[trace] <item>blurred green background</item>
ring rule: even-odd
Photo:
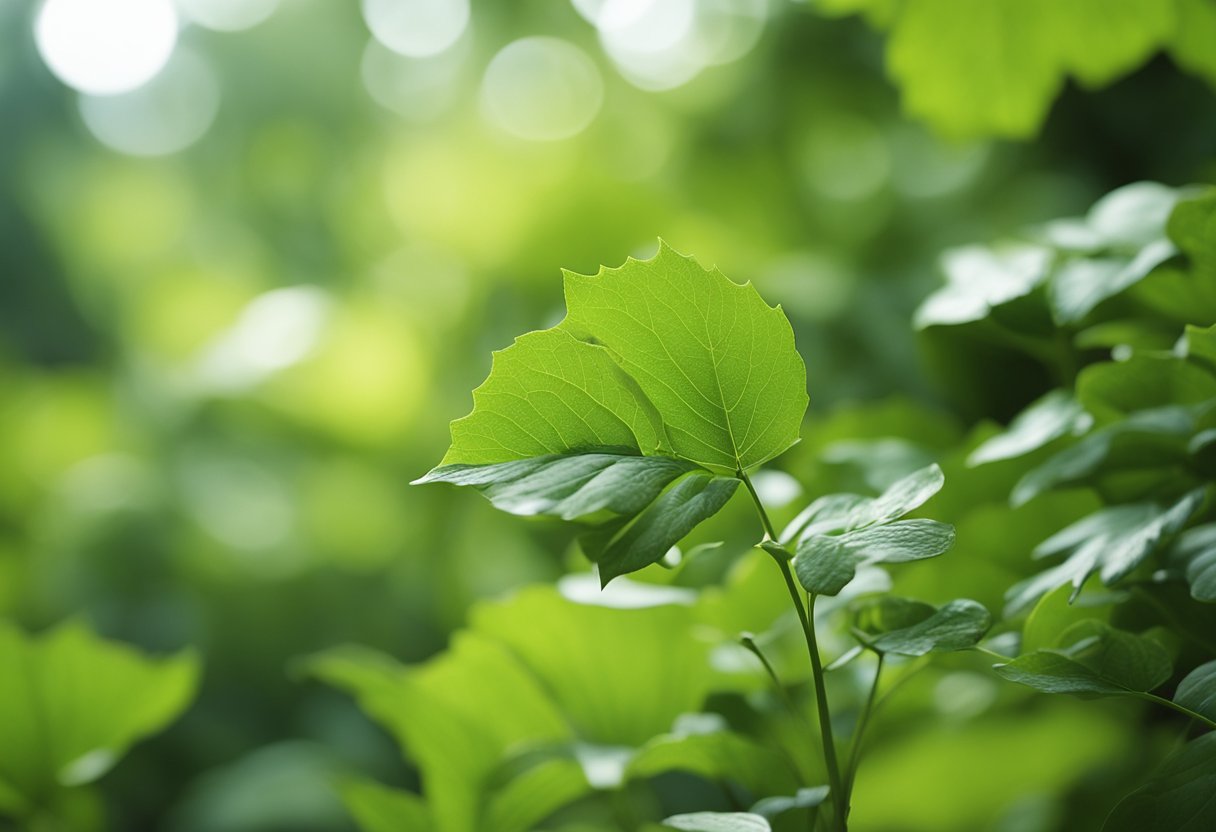
[[[519,522],[454,489],[407,486],[442,456],[449,419],[464,414],[496,348],[561,316],[560,267],[585,272],[654,252],[658,236],[785,306],[808,367],[812,421],[840,440],[868,431],[865,413],[945,445],[981,416],[1004,420],[1045,387],[1035,374],[1013,375],[988,389],[965,388],[924,356],[908,322],[917,304],[939,281],[934,262],[943,249],[1083,210],[1112,187],[1146,178],[1173,185],[1215,179],[1216,103],[1210,87],[1157,56],[1100,91],[1065,84],[1035,139],[947,141],[905,114],[884,65],[884,36],[858,17],[826,17],[810,5],[769,0],[670,0],[619,4],[615,22],[592,0],[414,3],[385,0],[210,0],[0,4],[0,616],[34,631],[76,616],[101,634],[159,652],[195,645],[206,665],[198,701],[169,731],[137,746],[105,782],[113,829],[213,830],[346,829],[347,819],[326,785],[336,771],[369,771],[404,786],[417,785],[393,743],[340,694],[292,673],[300,658],[343,642],[373,646],[411,663],[440,652],[475,602],[576,569],[563,528]],[[111,29],[126,33],[123,49],[95,47]],[[787,464],[804,481],[811,449]]]

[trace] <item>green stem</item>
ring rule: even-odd
[[[775,669],[756,643],[750,634],[745,634],[740,637],[740,643],[760,661],[771,681],[776,693],[792,716],[801,721],[802,715],[797,709],[785,688],[780,681]]]
[[[1145,700],[1170,708],[1195,720],[1199,721],[1211,728],[1216,730],[1216,722],[1209,718],[1171,700],[1148,693],[1135,693],[1134,695]]]
[[[883,654],[879,653],[873,681],[859,717],[851,750],[845,773],[845,787],[847,791],[847,795],[850,799],[852,792],[860,757],[864,735],[873,711],[884,660]]]
[[[842,832],[847,829],[848,805],[836,752],[831,723],[831,717],[824,682],[824,674],[813,621],[815,595],[808,595],[808,603],[804,606],[800,590],[791,571],[788,558],[767,549],[780,570],[802,627],[812,668],[823,752],[834,810],[836,828]],[[740,470],[736,473],[747,489],[756,507],[765,535],[765,542],[779,543],[773,524],[746,472]]]

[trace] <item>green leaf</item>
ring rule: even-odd
[[[954,325],[982,320],[996,307],[1029,294],[1047,278],[1051,261],[1051,250],[1040,246],[1020,245],[997,250],[975,246],[948,251],[941,259],[942,267],[947,279],[947,284],[928,297],[916,312],[915,325],[918,329],[939,325]]]
[[[736,284],[662,244],[656,257],[586,276],[565,272],[567,316],[558,328],[527,334],[496,355],[489,377],[474,393],[474,411],[452,424],[452,445],[439,466],[416,482],[445,482],[476,487],[499,508],[521,515],[545,514],[597,526],[579,539],[586,555],[597,563],[602,582],[657,562],[689,531],[722,508],[738,486],[736,475],[777,455],[796,442],[807,403],[804,365],[794,346],[792,330],[780,308],[768,307],[751,286]]]
[[[1211,372],[1216,372],[1216,325],[1204,328],[1188,325],[1185,329],[1182,344],[1182,354],[1186,357],[1194,360]]]
[[[929,121],[939,132],[958,139],[991,135],[1014,138],[1028,137],[1038,129],[1068,72],[1090,87],[1104,84],[1140,65],[1173,35],[1175,23],[1174,4],[1151,0],[1132,0],[1114,5],[1097,0],[1074,0],[1065,4],[1051,0],[987,0],[981,4],[948,0],[916,0],[902,4],[898,13],[891,15],[891,33],[888,48],[888,68],[902,89],[904,107],[910,114]]]
[[[909,656],[920,656],[930,652],[946,652],[967,649],[977,645],[991,625],[991,617],[982,604],[966,599],[952,601],[938,608],[922,603],[894,597],[883,597],[864,602],[855,608],[855,625],[866,637],[867,646],[878,652]]]
[[[1083,482],[1101,471],[1113,469],[1138,469],[1159,468],[1186,459],[1187,441],[1195,428],[1195,415],[1189,408],[1170,406],[1137,412],[1126,418],[1093,432],[1056,454],[1025,474],[1014,487],[1010,495],[1010,503],[1015,507],[1023,505],[1046,491]]]
[[[968,456],[967,465],[974,466],[1019,457],[1042,447],[1053,440],[1066,435],[1084,433],[1092,424],[1092,418],[1081,407],[1071,394],[1062,390],[1053,390],[1027,407],[1009,425],[1005,431],[986,440]]]
[[[770,820],[786,812],[798,809],[814,808],[824,803],[830,792],[830,786],[801,787],[794,796],[777,796],[764,798],[751,807],[751,812],[765,817]]]
[[[794,565],[799,581],[807,591],[815,594],[835,596],[854,578],[857,568],[865,564],[906,562],[934,557],[947,551],[953,544],[955,534],[952,526],[932,520],[914,519],[857,529],[840,535],[813,535],[803,538],[798,545]]]
[[[419,795],[386,787],[374,782],[354,780],[343,783],[339,789],[344,804],[362,832],[427,832],[435,827],[425,803]]]
[[[1073,258],[1061,265],[1053,275],[1050,284],[1049,298],[1056,321],[1061,324],[1071,324],[1081,321],[1102,302],[1121,293],[1141,280],[1159,265],[1165,262],[1177,253],[1175,247],[1167,240],[1159,240],[1147,245],[1132,257]]]
[[[1203,501],[1203,490],[1194,490],[1168,508],[1146,503],[1104,508],[1067,527],[1041,543],[1033,552],[1036,559],[1069,553],[1064,562],[1015,585],[1006,594],[1006,615],[1013,615],[1027,608],[1044,594],[1062,585],[1072,583],[1074,600],[1088,578],[1097,571],[1104,585],[1113,585],[1130,573],[1166,540],[1182,528]]]
[[[1062,640],[1073,645],[1065,649],[1044,649],[1023,655],[1008,663],[995,665],[996,672],[1004,678],[1049,693],[1118,695],[1150,692],[1168,680],[1172,672],[1172,663],[1164,648],[1151,637],[1129,633],[1111,628],[1097,621],[1083,621],[1069,629]]]
[[[1142,786],[1123,799],[1114,809],[1103,826],[1104,832],[1206,832],[1216,827],[1216,757],[1216,731],[1193,740],[1174,755]]]
[[[489,798],[480,828],[500,832],[530,832],[557,810],[590,792],[590,787],[582,768],[576,761],[565,759],[553,759],[539,763],[513,779]]]
[[[200,671],[198,657],[190,650],[162,659],[148,658],[127,646],[100,639],[78,624],[66,624],[38,637],[30,637],[11,625],[0,622],[0,763],[0,792],[9,791],[31,801],[60,786],[79,786],[99,778],[113,766],[133,743],[167,726],[187,707],[195,692]]]
[[[604,268],[595,276],[564,273],[568,315],[560,326],[582,340],[604,345],[617,363],[661,413],[673,454],[727,474],[745,470],[777,456],[797,442],[807,403],[805,367],[795,348],[792,329],[780,308],[769,307],[750,284],[736,285],[715,269],[708,270],[662,243],[658,254],[648,261],[629,260],[619,269]]]
[[[1117,420],[1135,412],[1151,409],[1203,404],[1216,396],[1216,378],[1201,368],[1175,356],[1136,353],[1127,360],[1094,364],[1082,370],[1077,379],[1077,396],[1083,407],[1101,423]]]
[[[1216,6],[1208,0],[1176,0],[1178,23],[1171,50],[1175,62],[1182,68],[1202,76],[1212,85],[1216,85],[1216,55],[1210,46],[1216,41]]]
[[[851,494],[834,494],[817,499],[794,519],[781,534],[782,540],[795,541],[814,535],[850,531],[891,522],[917,509],[944,486],[944,475],[940,467],[934,464],[917,470],[893,483],[877,499]]]
[[[1184,532],[1178,538],[1169,555],[1169,561],[1184,574],[1186,580],[1190,587],[1191,596],[1199,601],[1210,603],[1216,602],[1216,522],[1194,527]]]
[[[629,779],[646,778],[673,771],[684,771],[712,781],[734,781],[752,793],[797,788],[798,776],[784,757],[777,750],[730,731],[717,730],[707,733],[679,734],[663,734],[647,742],[627,765],[625,774]]]
[[[1216,205],[1216,189],[1207,188],[1200,194],[1180,200],[1169,219],[1167,229],[1169,236],[1191,260],[1197,272],[1203,277],[1210,279],[1216,269]]]
[[[1021,648],[1023,653],[1031,653],[1037,650],[1060,646],[1060,637],[1072,626],[1082,621],[1091,620],[1107,623],[1110,616],[1110,602],[1097,607],[1086,603],[1088,596],[1082,595],[1074,604],[1071,600],[1072,588],[1065,584],[1043,595],[1032,609],[1023,626]]]
[[[663,820],[663,825],[687,832],[771,832],[771,827],[767,819],[761,815],[745,813],[698,812],[671,816]]]
[[[1182,681],[1175,692],[1174,701],[1178,704],[1213,721],[1216,721],[1216,661],[1210,661],[1194,669]]]

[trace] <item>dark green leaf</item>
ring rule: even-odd
[[[1178,356],[1135,353],[1128,360],[1094,364],[1084,369],[1077,378],[1077,396],[1083,407],[1102,423],[1122,419],[1129,414],[1150,409],[1202,404],[1216,396],[1216,377]]]
[[[1180,683],[1174,697],[1176,703],[1211,720],[1216,722],[1216,661],[1211,661],[1194,669]]]
[[[1104,832],[1210,832],[1216,824],[1216,731],[1193,740],[1169,759],[1145,784],[1125,798],[1114,809],[1103,826]]]
[[[1149,692],[1163,684],[1171,675],[1172,663],[1166,650],[1151,636],[1133,634],[1111,628],[1097,621],[1083,621],[1069,629],[1061,640],[1072,645],[1064,649],[1044,649],[1023,655],[1008,663],[995,665],[996,672],[1004,678],[1050,693],[1118,695]]]
[[[1184,574],[1186,580],[1190,586],[1191,595],[1197,600],[1210,603],[1216,602],[1216,524],[1209,523],[1187,530],[1181,534],[1170,552],[1169,561]]]
[[[1069,526],[1037,546],[1033,555],[1038,558],[1070,553],[1064,562],[1015,585],[1006,594],[1006,615],[1013,615],[1030,606],[1044,594],[1064,584],[1072,584],[1074,599],[1089,576],[1098,571],[1105,586],[1113,585],[1130,573],[1165,541],[1182,528],[1203,501],[1202,489],[1189,493],[1172,506],[1164,509],[1152,504],[1137,504],[1105,508]]]
[[[866,635],[869,646],[877,652],[909,656],[919,656],[931,652],[944,652],[967,649],[976,645],[991,626],[991,618],[987,610],[979,603],[965,599],[952,601],[938,608],[905,599],[881,598],[863,603],[857,610],[856,625]]]

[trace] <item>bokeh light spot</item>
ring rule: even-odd
[[[191,52],[179,49],[164,70],[149,82],[130,92],[107,96],[81,95],[78,103],[81,116],[88,128],[98,140],[112,149],[135,156],[155,156],[171,154],[187,148],[203,136],[212,124],[219,108],[220,90],[214,74],[203,60]]]
[[[153,78],[168,62],[177,40],[178,22],[171,0],[46,0],[35,21],[35,37],[38,49],[45,63],[60,80],[81,92],[98,95],[116,94],[133,90]]]
[[[275,11],[279,4],[279,0],[177,0],[177,4],[182,13],[193,22],[210,29],[221,31],[237,31],[250,28],[264,21]]]
[[[375,38],[394,52],[411,57],[424,57],[438,54],[452,46],[464,32],[469,22],[470,12],[468,0],[363,0],[362,5],[364,19]]]
[[[592,122],[602,105],[603,85],[598,69],[583,51],[567,41],[549,37],[528,37],[513,42],[502,49],[491,61],[486,71],[482,89],[483,109],[490,120],[514,136],[535,141],[554,141],[568,138],[578,134]]]

